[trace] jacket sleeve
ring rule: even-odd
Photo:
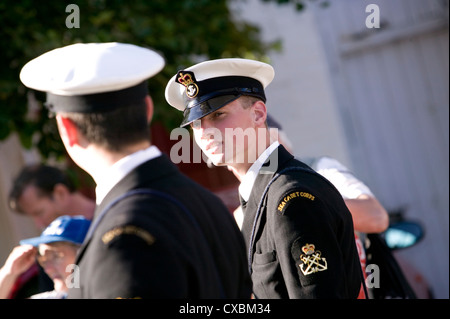
[[[288,191],[277,197],[277,201],[268,206],[268,221],[274,242],[278,260],[280,264],[282,274],[290,298],[353,298],[349,295],[348,280],[358,280],[359,274],[355,277],[352,269],[346,269],[342,246],[348,244],[355,244],[342,241],[341,235],[343,221],[336,217],[336,214],[332,214],[329,207],[314,193],[306,189],[296,188]]]

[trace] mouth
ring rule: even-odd
[[[206,151],[210,153],[215,154],[216,151],[222,146],[222,142],[213,141],[215,142],[210,142],[206,145],[205,150]]]

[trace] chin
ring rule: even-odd
[[[67,288],[64,281],[59,279],[58,280],[54,280],[54,289],[57,291],[66,291],[67,289]]]
[[[220,166],[225,165],[224,161],[224,157],[223,154],[207,154],[208,159],[210,163],[214,164],[214,166]]]

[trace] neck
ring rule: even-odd
[[[91,144],[87,147],[81,150],[75,154],[71,154],[72,159],[94,179],[98,183],[104,176],[104,172],[107,171],[110,167],[123,158],[132,154],[138,151],[143,150],[151,146],[150,141],[143,141],[124,148],[117,152],[113,152],[105,149],[93,144]]]
[[[251,166],[253,164],[247,164],[245,165],[228,165],[228,169],[234,174],[237,179],[241,182],[246,173]]]
[[[86,197],[82,194],[78,192],[76,192],[72,194],[71,199],[68,206],[66,210],[67,214],[72,215],[77,215],[81,214],[82,215],[86,218],[88,219],[92,219],[95,211],[96,205],[95,201],[91,199]]]

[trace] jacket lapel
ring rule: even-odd
[[[284,168],[284,167],[288,161],[294,158],[281,144],[269,157],[268,159],[264,164],[255,181],[248,201],[246,205],[243,209],[244,217],[242,227],[242,232],[248,249],[254,245],[254,237],[258,232],[259,228],[264,226],[265,223],[261,223],[262,218],[261,218],[265,211],[265,207],[266,199],[262,202],[260,215],[258,212],[258,207],[265,191],[266,187],[277,172]]]

